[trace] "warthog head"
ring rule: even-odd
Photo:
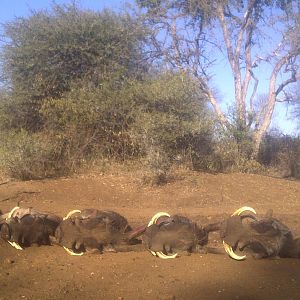
[[[24,247],[28,247],[32,244],[45,245],[50,245],[50,236],[53,236],[57,227],[62,219],[54,214],[51,214],[39,212],[31,208],[26,208],[14,207],[10,212],[6,214],[1,216],[1,224],[0,237],[9,242],[15,248],[20,250]]]
[[[177,252],[185,252],[189,253],[196,252],[204,252],[203,246],[205,246],[208,242],[208,232],[216,229],[211,227],[209,228],[200,226],[183,216],[175,215],[170,216],[168,213],[160,212],[155,215],[149,223],[147,228],[143,236],[143,241],[147,249],[154,255],[164,259],[174,258],[177,256]]]
[[[272,210],[269,210],[263,219],[258,220],[255,218],[246,224],[242,222],[242,218],[239,220],[235,220],[237,216],[233,216],[227,220],[226,219],[224,230],[221,234],[226,252],[233,258],[239,260],[246,258],[246,256],[240,256],[235,254],[234,252],[237,248],[242,251],[247,250],[251,252],[255,258],[280,257],[299,257],[300,249],[300,239],[294,239],[290,229],[280,221],[272,216]]]
[[[116,212],[110,211],[102,211],[95,209],[86,209],[84,210],[74,210],[69,213],[60,224],[56,230],[55,235],[55,241],[62,246],[70,255],[82,255],[84,251],[91,251],[95,250],[100,251],[116,251],[115,246],[119,244],[132,244],[140,242],[135,238],[145,230],[145,226],[144,226],[133,231],[125,218]]]

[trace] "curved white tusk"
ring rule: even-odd
[[[13,213],[17,210],[21,208],[17,206],[13,208],[9,213],[6,219],[7,220],[12,217]]]
[[[242,256],[240,256],[234,253],[234,252],[231,246],[229,246],[223,239],[223,245],[226,252],[230,257],[236,260],[244,260],[246,257],[246,255]]]
[[[149,250],[153,256],[156,256],[163,259],[169,259],[176,258],[178,254],[176,253],[172,255],[166,255],[162,252],[161,251],[157,252],[150,250]]]
[[[158,219],[163,216],[170,217],[170,215],[168,213],[164,212],[159,212],[155,214],[152,218],[148,224],[148,227],[152,225],[153,224],[155,224]]]
[[[239,215],[245,211],[250,211],[255,214],[256,214],[256,211],[252,208],[247,206],[243,206],[245,207],[242,207],[236,210],[231,216],[234,216]]]
[[[82,256],[84,253],[83,252],[77,253],[74,252],[70,249],[64,246],[63,247],[66,251],[68,254],[75,256]]]
[[[10,245],[18,250],[23,250],[23,249],[18,243],[9,241],[8,242]]]
[[[76,213],[81,213],[81,210],[73,210],[69,212],[63,219],[64,220],[68,219],[70,216]]]
[[[176,253],[172,255],[165,255],[164,253],[160,252],[156,252],[156,254],[159,258],[164,259],[172,259],[176,258],[178,254]]]

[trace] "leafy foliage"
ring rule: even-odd
[[[70,174],[74,171],[76,167],[68,157],[68,154],[63,144],[56,140],[50,134],[48,135],[37,133],[31,134],[24,130],[18,132],[12,131],[1,133],[0,152],[0,166],[9,176],[23,180],[48,178]]]
[[[157,170],[159,176],[166,173],[171,165],[178,160],[182,163],[187,163],[190,167],[195,168],[197,163],[204,160],[205,155],[210,149],[210,144],[212,139],[213,123],[210,112],[208,111],[206,102],[197,84],[185,75],[180,73],[176,74],[169,73],[149,81],[140,86],[140,94],[139,101],[142,101],[141,112],[137,114],[137,118],[131,129],[131,134],[132,138],[139,146],[147,164],[151,168]],[[161,163],[163,158],[166,163]],[[202,152],[197,150],[202,149]]]
[[[285,177],[289,177],[300,178],[300,138],[279,134],[281,133],[272,132],[266,136],[263,141],[259,156],[259,161],[268,167],[272,167],[278,170],[281,176]]]
[[[118,14],[105,10],[99,13],[80,9],[74,4],[65,6],[53,5],[52,10],[35,12],[28,18],[18,18],[4,25],[4,33],[9,42],[3,47],[0,58],[4,87],[0,92],[0,168],[13,177],[23,179],[37,179],[71,174],[79,169],[99,160],[124,162],[130,160],[139,161],[144,172],[143,181],[153,184],[167,183],[173,165],[183,164],[194,170],[260,172],[264,169],[261,164],[250,159],[253,143],[251,125],[247,126],[241,121],[238,109],[234,107],[234,113],[225,132],[215,125],[215,117],[207,106],[207,100],[214,96],[208,89],[206,78],[207,57],[200,50],[206,39],[202,39],[202,27],[215,19],[213,3],[202,1],[162,1],[144,0],[139,2],[144,9],[150,9],[153,14],[147,25],[152,24],[166,17],[165,13],[179,11],[189,16],[189,22],[184,24],[193,31],[197,26],[201,27],[199,38],[190,40],[198,45],[185,48],[187,40],[179,40],[179,44],[171,49],[169,60],[157,55],[158,66],[151,68],[145,61],[145,50],[153,56],[158,54],[150,46],[143,48],[142,43],[154,35],[149,35],[149,27],[142,27],[139,19],[135,19],[126,14]],[[288,151],[280,146],[280,150],[271,161],[285,161],[287,152],[290,166],[297,158],[297,141]],[[270,141],[266,141],[261,163],[268,165],[272,162],[266,160]],[[271,5],[276,2],[258,1],[261,7]],[[166,61],[174,66],[167,71],[162,67]],[[235,3],[238,13],[242,11],[243,2]],[[176,65],[181,53],[186,55],[186,60],[181,56],[181,64]],[[164,50],[161,43],[156,50]],[[187,66],[195,66],[190,71]]]
[[[14,123],[20,123],[19,127],[35,130],[40,128],[42,122],[38,113],[41,105],[41,100],[48,98],[60,98],[64,92],[69,91],[72,83],[83,80],[97,86],[109,76],[113,76],[116,85],[120,85],[124,76],[137,76],[147,68],[143,62],[140,43],[144,36],[142,28],[131,18],[127,14],[119,15],[107,10],[99,13],[81,10],[74,5],[62,6],[54,5],[50,12],[45,11],[33,12],[29,18],[18,18],[11,22],[4,24],[4,34],[9,41],[4,47],[1,57],[1,63],[5,82],[11,86],[13,102],[7,108],[7,113],[12,112],[11,117],[16,119]],[[19,112],[14,115],[16,106]]]

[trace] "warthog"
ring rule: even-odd
[[[244,223],[242,220],[246,216],[233,216],[224,223],[225,225],[221,231],[221,235],[226,252],[233,258],[239,260],[246,258],[246,256],[240,256],[234,253],[237,248],[241,251],[246,250],[252,253],[253,257],[257,258],[280,257],[300,258],[300,238],[294,239],[293,234],[287,226],[277,219],[273,217],[273,211],[269,210],[263,219],[258,220],[252,216],[251,222]]]
[[[217,226],[209,225],[204,227],[200,226],[183,216],[177,215],[170,215],[161,211],[155,215],[149,223],[147,228],[143,236],[143,241],[146,247],[152,254],[164,259],[175,258],[179,252],[189,254],[193,252],[203,253],[207,252],[204,246],[208,244],[208,236],[209,232],[219,229]]]
[[[4,240],[8,241],[11,245],[17,249],[21,250],[25,247],[29,247],[33,244],[42,245],[51,245],[50,237],[54,236],[56,228],[62,220],[61,218],[53,214],[39,212],[31,208],[25,208],[15,207],[8,213],[0,216],[0,222],[1,226],[0,235]]]
[[[74,210],[69,213],[60,224],[56,230],[55,235],[55,242],[61,245],[70,255],[81,255],[85,252],[102,252],[109,251],[113,252],[131,250],[126,246],[142,243],[135,238],[140,235],[145,230],[146,226],[143,226],[133,230],[132,229],[125,218],[116,212],[110,211],[102,211],[95,209],[86,209],[84,210]]]

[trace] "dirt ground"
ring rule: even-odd
[[[120,253],[90,254],[79,256],[69,256],[60,246],[49,246],[33,247],[18,251],[5,242],[0,240],[0,299],[113,299],[117,300],[138,299],[162,299],[166,300],[183,299],[300,299],[300,259],[277,259],[255,260],[250,257],[244,261],[234,261],[225,254],[194,254],[170,260],[163,260],[153,257],[148,251]],[[38,210],[52,212],[62,216],[72,209],[94,208],[114,210],[124,215],[132,226],[144,224],[158,211],[182,214],[201,224],[206,224],[223,218],[238,208],[245,205],[254,207],[260,216],[269,208],[273,208],[275,216],[291,228],[295,235],[300,235],[300,182],[255,175],[239,174],[198,174],[190,173],[183,178],[161,187],[144,187],[127,174],[120,173],[112,175],[91,174],[56,180],[50,180],[19,182],[15,181],[0,182],[0,208],[4,213],[18,204],[23,207],[33,207]],[[211,234],[209,245],[222,248],[217,234]]]

